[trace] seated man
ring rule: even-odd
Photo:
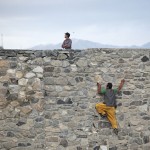
[[[123,79],[120,84],[118,88],[119,89],[112,89],[112,83],[108,83],[106,87],[106,89],[101,89],[101,86],[98,82],[97,85],[97,93],[100,94],[104,94],[104,101],[105,102],[96,104],[96,107],[95,107],[98,113],[103,117],[105,117],[106,116],[111,124],[115,134],[118,134],[118,127],[116,118],[115,114],[116,102],[116,96],[117,92],[119,92],[122,88],[124,84],[125,80]]]
[[[69,49],[71,49],[72,41],[69,37],[70,37],[70,35],[67,31],[67,33],[65,33],[65,39],[62,45],[62,48]]]

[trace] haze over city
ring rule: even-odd
[[[105,44],[123,46],[137,45],[138,46],[148,42],[150,42],[150,33],[149,29],[150,25],[150,10],[149,8],[150,4],[150,0],[43,0],[0,0],[0,32],[3,36],[3,42],[4,48],[20,48],[25,49],[40,44],[56,44],[62,42],[64,39],[64,32],[70,32],[71,38],[87,40]],[[0,41],[0,45],[2,44]]]

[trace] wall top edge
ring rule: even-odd
[[[92,51],[97,50],[95,51],[99,50],[103,51],[104,50],[113,50],[115,51],[118,50],[116,51],[121,50],[128,50],[136,51],[139,50],[137,51],[142,50],[146,51],[144,50],[150,51],[150,48],[90,48],[86,49],[71,49],[67,50],[59,49],[52,49],[54,50],[50,49],[43,50],[41,49],[42,50],[30,49],[0,49],[0,51],[34,51],[32,52],[37,51],[75,51],[79,52],[81,51],[85,51],[94,50]]]

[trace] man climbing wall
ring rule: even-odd
[[[101,88],[101,84],[99,83],[97,83],[97,93],[99,94],[103,94],[104,96],[104,101],[105,102],[96,104],[96,107],[95,107],[97,111],[101,116],[102,117],[107,117],[112,126],[113,130],[114,128],[114,133],[117,134],[118,134],[118,127],[116,118],[115,114],[115,110],[117,106],[116,101],[116,95],[122,88],[124,84],[125,80],[123,79],[120,84],[118,88],[119,89],[112,89],[112,83],[107,83],[106,88]]]

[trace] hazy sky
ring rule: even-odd
[[[38,44],[45,44],[62,42],[64,38],[64,33],[67,31],[71,33],[71,38],[83,39],[97,42],[105,44],[122,45],[141,45],[147,42],[150,42],[150,0],[0,0],[0,34],[3,34],[4,48],[28,48]],[[1,40],[0,43],[1,46]]]

